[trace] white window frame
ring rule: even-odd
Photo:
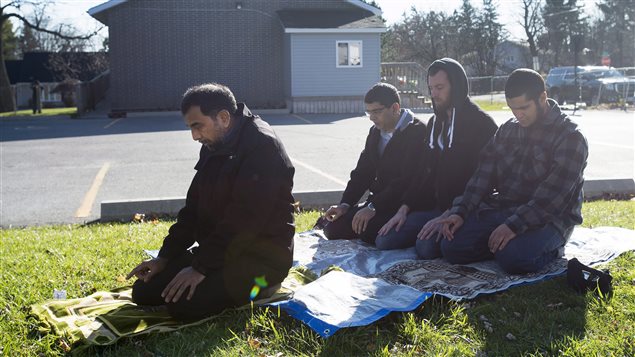
[[[336,68],[363,68],[363,40],[337,40],[335,46],[335,52]],[[359,65],[351,65],[350,50],[349,48],[349,52],[348,65],[339,65],[339,47],[341,43],[351,44],[352,43],[356,43],[359,47],[360,57],[360,61]]]

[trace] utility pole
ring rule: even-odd
[[[578,71],[579,53],[583,46],[583,36],[579,34],[571,35],[572,48],[574,55],[574,89],[575,87],[578,95],[577,98],[574,102],[574,107],[572,115],[574,115],[577,109],[577,103],[581,101],[581,85],[579,85],[578,76]]]

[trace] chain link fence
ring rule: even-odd
[[[597,105],[603,103],[608,103],[635,104],[635,67],[623,67],[614,69],[621,73],[627,78],[607,79],[597,88],[594,89],[594,93],[592,93],[590,105]],[[504,93],[504,89],[508,76],[503,76],[469,77],[470,96],[478,96],[500,94]],[[584,81],[580,80],[578,85],[582,86]]]

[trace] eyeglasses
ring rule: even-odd
[[[381,107],[383,108],[372,109],[374,110],[369,110],[365,111],[365,114],[370,117],[370,116],[379,114],[380,113],[386,109],[388,108],[386,107]]]

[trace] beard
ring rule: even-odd
[[[439,102],[432,99],[435,111],[440,112],[446,112],[449,108],[450,110],[450,103],[449,101],[445,101]]]

